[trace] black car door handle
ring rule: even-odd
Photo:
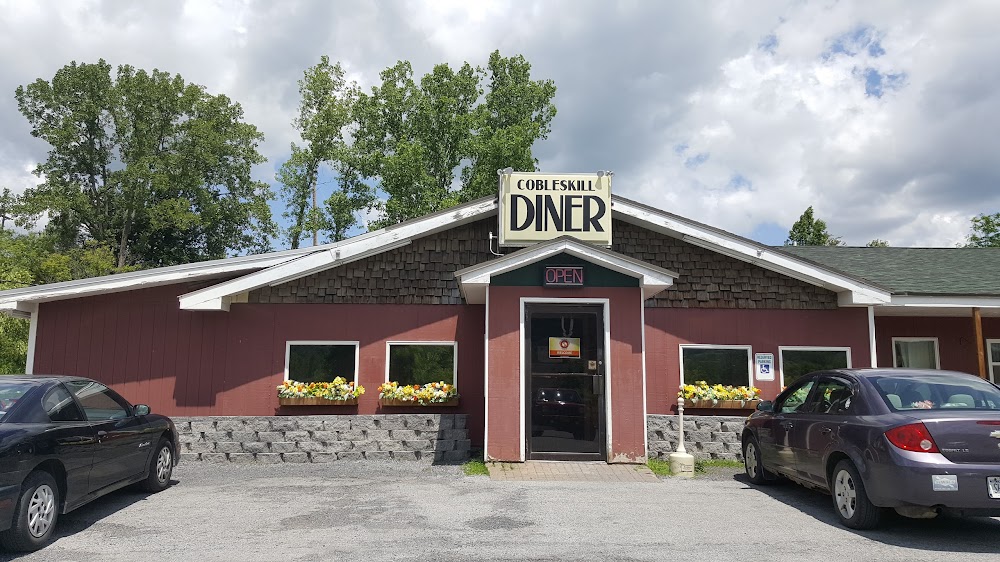
[[[97,433],[97,437],[99,441],[104,439],[107,435],[107,432],[105,431],[98,431]]]
[[[783,428],[788,429],[794,426],[793,422],[791,421],[784,421],[779,424],[783,427]]]
[[[832,432],[832,429],[829,427],[823,427],[820,429],[820,433],[823,434],[828,434]]]

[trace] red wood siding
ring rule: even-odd
[[[941,369],[978,374],[978,359],[973,320],[971,314],[967,317],[910,317],[876,316],[876,338],[879,367],[893,367],[893,352],[892,337],[919,337],[938,338]],[[984,339],[1000,339],[1000,318],[984,317],[982,321]],[[986,347],[987,375],[989,371],[989,349]]]
[[[517,461],[521,459],[522,440],[520,431],[523,412],[521,381],[520,297],[567,298],[609,298],[609,317],[605,320],[611,328],[610,371],[611,397],[611,441],[608,445],[608,461],[634,462],[645,458],[645,422],[642,387],[642,339],[641,296],[639,288],[608,288],[550,289],[530,287],[498,287],[489,288],[489,403],[488,456],[494,460]]]
[[[230,312],[195,312],[179,310],[177,296],[189,290],[181,285],[156,288],[41,304],[39,312],[34,370],[38,374],[66,374],[90,377],[110,385],[134,403],[148,403],[155,412],[171,415],[233,415],[395,413],[436,411],[469,414],[469,434],[474,443],[482,443],[483,413],[483,341],[485,307],[472,305],[361,305],[233,304]],[[314,340],[359,341],[359,382],[368,390],[356,407],[279,408],[275,388],[284,377],[285,342],[289,340]],[[459,408],[426,409],[378,408],[377,387],[385,380],[386,340],[411,340],[458,341],[458,386],[462,399]]]
[[[778,346],[816,346],[851,347],[852,367],[870,367],[870,355],[867,310],[863,308],[847,308],[836,310],[712,310],[645,308],[646,333],[647,409],[651,414],[666,414],[676,410],[677,392],[680,381],[679,344],[751,345],[753,353],[774,353],[776,370],[779,362]],[[780,391],[779,376],[776,372],[774,382],[754,381],[754,385],[762,389],[762,398],[771,399]]]

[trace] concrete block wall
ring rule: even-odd
[[[466,428],[467,418],[466,414],[389,414],[379,415],[280,416],[172,417],[179,433],[181,461],[192,461],[275,464],[280,463],[330,462],[337,460],[403,460],[427,462],[461,462],[468,459],[471,446]]]
[[[745,418],[736,416],[693,416],[687,415],[684,420],[685,436],[685,450],[699,460],[714,458],[719,459],[742,460],[741,439]],[[648,457],[666,460],[671,452],[676,451],[678,440],[678,417],[674,415],[651,415],[647,416]]]

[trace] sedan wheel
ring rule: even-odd
[[[151,460],[149,465],[148,474],[145,480],[141,482],[141,488],[145,491],[155,493],[166,489],[169,485],[174,464],[173,450],[169,441],[165,438],[161,438],[158,443],[156,451]]]
[[[751,483],[758,485],[768,484],[775,477],[763,468],[759,445],[756,439],[751,435],[745,439],[743,447],[744,465],[746,474]]]
[[[21,494],[17,502],[12,523],[9,529],[0,532],[0,543],[5,549],[13,551],[32,551],[40,549],[51,541],[60,510],[59,488],[52,475],[43,471],[36,471],[29,474],[21,485]]]
[[[851,461],[846,459],[840,461],[834,468],[831,487],[834,506],[838,516],[843,524],[853,529],[871,529],[876,527],[879,523],[884,510],[871,503],[865,490],[864,484],[856,467]]]
[[[156,471],[157,479],[160,483],[167,484],[172,473],[172,458],[171,451],[169,446],[163,446],[158,453],[156,463]]]

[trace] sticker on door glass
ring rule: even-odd
[[[549,337],[549,358],[580,358],[580,338],[556,337]]]

